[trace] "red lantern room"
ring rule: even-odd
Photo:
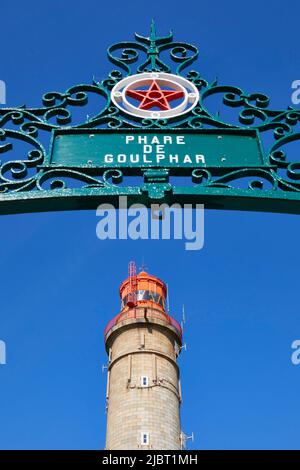
[[[149,307],[156,308],[165,312],[167,289],[165,283],[155,276],[151,275],[144,271],[142,271],[137,275],[136,275],[134,263],[129,263],[129,277],[122,283],[120,287],[121,307],[121,311],[138,306],[141,307]]]
[[[141,319],[147,317],[148,320],[155,319],[168,324],[175,329],[178,335],[182,337],[182,331],[179,323],[168,314],[166,305],[167,289],[166,284],[157,277],[149,274],[143,270],[137,274],[136,271],[136,266],[134,262],[130,262],[128,276],[122,283],[119,290],[121,299],[121,312],[109,322],[105,330],[105,339],[117,324],[135,319]]]

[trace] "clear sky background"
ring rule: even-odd
[[[0,366],[0,449],[102,449],[105,442],[105,394],[106,374],[100,370],[106,359],[103,341],[103,330],[108,321],[119,309],[118,286],[126,276],[128,260],[134,259],[140,267],[144,258],[149,271],[169,283],[171,313],[180,320],[182,302],[186,307],[187,324],[185,331],[186,350],[180,359],[183,392],[182,427],[187,434],[194,432],[196,441],[188,448],[201,449],[299,449],[299,407],[300,367],[291,364],[291,342],[300,338],[299,303],[299,247],[300,217],[295,215],[218,211],[205,211],[205,248],[199,252],[185,251],[183,241],[101,241],[96,238],[96,211],[68,212],[13,215],[0,217],[1,306],[0,321],[0,338],[7,342],[7,366]],[[248,2],[233,1],[185,2],[164,0],[99,2],[14,0],[0,2],[1,46],[0,77],[7,85],[7,106],[38,105],[43,92],[64,90],[76,83],[90,83],[92,76],[103,77],[110,68],[106,56],[106,46],[121,40],[131,40],[134,31],[147,36],[152,16],[156,18],[158,32],[163,35],[172,27],[177,40],[187,41],[199,46],[200,56],[197,68],[208,81],[218,76],[221,83],[237,85],[246,90],[267,92],[274,108],[284,108],[291,104],[291,82],[300,78],[299,20],[300,6],[298,1]]]

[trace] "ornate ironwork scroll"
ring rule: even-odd
[[[0,210],[1,214],[39,211],[95,208],[100,202],[107,201],[116,204],[118,196],[128,196],[130,202],[142,202],[149,205],[154,201],[201,203],[210,208],[300,213],[300,159],[295,153],[294,143],[300,139],[300,110],[289,107],[285,110],[269,109],[269,97],[260,93],[247,93],[237,87],[218,84],[217,80],[209,82],[198,72],[191,69],[191,64],[198,58],[198,49],[193,45],[174,41],[172,32],[164,37],[158,37],[152,22],[150,37],[135,34],[135,41],[115,44],[108,48],[108,58],[117,67],[103,80],[94,79],[92,83],[73,86],[63,93],[55,92],[46,93],[42,98],[43,106],[39,108],[0,108]],[[104,168],[87,164],[79,168],[52,164],[49,160],[50,142],[54,135],[65,130],[92,134],[98,129],[107,129],[119,133],[127,130],[161,132],[170,130],[177,132],[215,129],[216,133],[229,130],[234,134],[244,130],[255,131],[264,147],[264,164],[255,166],[240,165],[239,167],[201,166],[190,167],[181,172],[180,168],[147,168],[135,166],[125,169],[114,166]],[[111,92],[115,85],[128,76],[143,73],[169,73],[187,78],[199,91],[199,102],[188,113],[167,119],[159,118],[143,118],[130,115],[112,103]],[[218,98],[230,112],[228,118],[221,117],[217,109],[211,110],[212,105]],[[75,108],[82,108],[86,117],[77,123]],[[234,119],[232,111],[237,112]],[[90,101],[94,105],[89,109]]]

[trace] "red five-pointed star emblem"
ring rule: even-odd
[[[126,95],[132,98],[140,101],[139,109],[147,110],[155,107],[165,111],[171,109],[169,102],[184,97],[183,91],[177,90],[165,90],[160,87],[156,80],[153,80],[148,90],[133,90],[129,89],[126,91]]]

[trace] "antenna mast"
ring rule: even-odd
[[[136,264],[134,261],[130,261],[129,264],[128,268],[129,282],[129,290],[128,295],[127,306],[131,308],[136,307],[137,303],[137,279],[136,268]]]

